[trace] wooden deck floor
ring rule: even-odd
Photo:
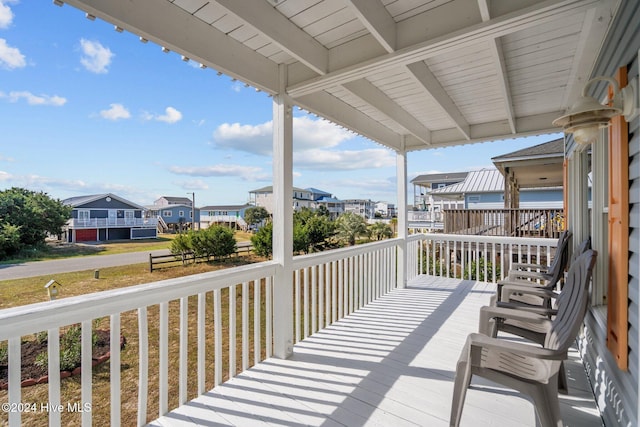
[[[482,283],[420,276],[406,289],[395,291],[296,345],[293,358],[287,360],[269,359],[152,423],[157,426],[264,426],[268,425],[289,426],[444,426],[448,424],[455,366],[467,334],[477,330],[478,309],[486,303],[495,286]],[[521,394],[475,377],[463,413],[462,426],[537,426],[533,404]],[[581,365],[577,360],[577,352],[572,352],[570,361],[567,365],[570,387],[569,395],[561,396],[564,425],[587,427],[602,425]]]

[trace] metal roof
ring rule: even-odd
[[[483,169],[469,172],[465,180],[461,182],[438,189],[430,191],[429,194],[442,196],[447,195],[474,193],[489,193],[502,192],[504,189],[504,176],[496,169]]]
[[[213,79],[218,71],[272,95],[285,92],[291,103],[393,149],[408,151],[559,131],[551,123],[575,101],[590,74],[618,4],[615,0],[247,0],[54,0],[55,5],[67,3],[116,26],[119,31],[126,30],[208,68]]]
[[[444,173],[426,174],[420,175],[409,181],[413,184],[428,184],[436,182],[444,183],[445,182],[450,182],[455,183],[464,180],[468,173],[469,172],[454,172],[450,173]]]

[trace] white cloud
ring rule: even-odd
[[[394,166],[396,161],[395,158],[389,150],[383,149],[368,149],[356,151],[345,150],[341,151],[320,150],[316,149],[302,152],[294,153],[294,164],[296,168],[314,170],[345,170],[368,169],[374,169]]]
[[[21,68],[26,66],[26,61],[24,56],[18,48],[12,47],[8,45],[5,39],[0,38],[0,67],[4,68],[9,69]]]
[[[100,42],[81,39],[80,42],[83,55],[80,60],[81,63],[88,71],[99,74],[104,74],[108,72],[108,68],[114,55],[109,48],[104,47]]]
[[[110,104],[110,108],[107,110],[101,110],[99,115],[105,119],[114,121],[122,119],[129,119],[131,116],[129,111],[121,104],[117,103],[112,103],[114,104]]]
[[[182,118],[182,113],[176,109],[172,107],[168,107],[165,109],[165,113],[164,115],[160,115],[156,117],[156,120],[164,122],[171,124],[175,123],[181,120]]]
[[[266,174],[261,167],[239,165],[223,164],[217,164],[219,165],[205,166],[189,166],[185,167],[177,166],[172,166],[168,168],[174,174],[202,177],[238,177],[246,181],[259,181],[267,179],[270,179],[270,175]]]
[[[173,124],[181,120],[183,116],[181,112],[176,109],[172,107],[167,107],[165,110],[165,114],[161,115],[155,115],[147,112],[143,112],[141,117],[144,120],[150,121],[153,120],[159,121],[171,124]]]
[[[0,155],[0,161],[10,162],[14,162],[15,161],[14,159],[10,157],[6,157],[2,155]]]
[[[9,100],[9,102],[17,102],[22,99],[26,100],[29,105],[62,106],[68,102],[66,98],[55,95],[51,96],[47,95],[35,95],[27,91],[13,91],[7,94],[0,92],[0,98],[5,98]]]
[[[0,0],[0,29],[4,29],[8,28],[11,24],[13,20],[13,13],[11,9],[7,5],[7,3],[11,3],[10,1],[6,1]]]
[[[193,180],[189,181],[181,181],[175,182],[173,183],[179,186],[185,190],[207,190],[210,188],[209,187],[204,181],[200,180]]]
[[[273,122],[269,121],[258,125],[242,125],[238,123],[224,123],[215,130],[213,136],[214,145],[220,148],[232,149],[262,155],[272,155]],[[343,142],[352,139],[354,135],[325,120],[314,120],[308,117],[293,117],[294,150],[297,152],[312,149],[336,147]]]
[[[7,181],[11,180],[12,179],[12,175],[4,171],[1,171],[0,169],[0,182]]]

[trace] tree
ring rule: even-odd
[[[63,227],[71,216],[72,207],[64,205],[59,199],[53,199],[45,193],[15,187],[0,192],[0,235],[0,257],[6,257],[14,255],[27,248],[36,248],[44,245],[46,237],[50,235],[60,235]]]
[[[244,216],[245,221],[250,225],[257,226],[255,225],[261,224],[270,217],[268,211],[264,207],[259,206],[255,207],[251,207],[246,209]]]
[[[180,256],[184,265],[185,260],[185,256],[189,253],[193,251],[191,235],[189,234],[179,234],[172,240],[170,250],[173,255]]]
[[[272,241],[273,224],[269,222],[259,229],[251,238],[254,253],[260,256],[271,257],[273,252]]]
[[[193,249],[196,256],[204,256],[208,259],[213,256],[215,260],[217,258],[227,257],[236,252],[236,240],[232,230],[226,226],[218,225],[213,225],[206,229],[193,233],[192,242]]]
[[[368,236],[368,230],[366,222],[361,216],[350,212],[347,212],[339,216],[336,221],[336,235],[338,239],[350,245],[355,245],[357,237]]]
[[[324,249],[327,239],[333,235],[335,227],[334,222],[331,221],[328,216],[321,214],[316,214],[305,223],[303,228],[306,234],[309,247],[312,251],[320,251]]]
[[[376,222],[370,226],[370,234],[374,239],[379,241],[384,239],[393,237],[393,231],[391,227],[387,224],[383,222]]]

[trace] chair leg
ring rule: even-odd
[[[471,368],[467,357],[462,357],[457,364],[452,401],[450,420],[450,427],[458,427],[460,423],[463,408],[467,390],[471,381]],[[463,350],[463,356],[467,351],[466,346]]]
[[[565,368],[565,364],[563,360],[560,366],[558,374],[558,392],[562,394],[568,394],[568,383],[567,376]]]
[[[536,411],[542,427],[563,427],[563,423],[561,418],[557,384],[558,378],[551,377],[548,384],[539,384],[532,392],[532,397],[534,401]]]

